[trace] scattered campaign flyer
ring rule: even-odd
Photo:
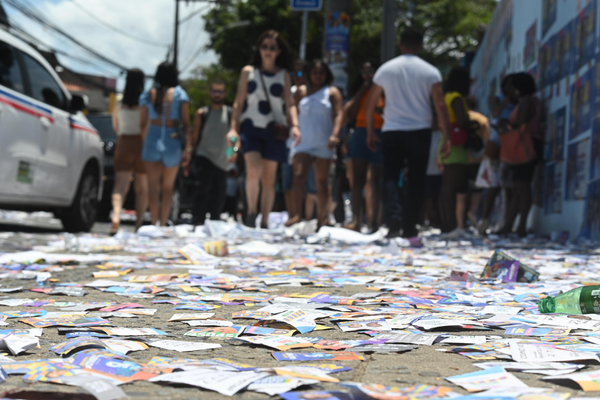
[[[246,326],[234,325],[229,327],[216,327],[202,328],[194,329],[186,333],[185,332],[185,336],[208,337],[206,338],[226,339],[235,338],[242,334]]]
[[[171,350],[181,352],[187,352],[220,348],[221,348],[221,344],[211,343],[204,343],[183,341],[171,340],[157,340],[146,343],[151,347],[155,347],[167,350]]]
[[[266,373],[250,371],[242,372],[219,371],[215,370],[199,368],[187,371],[165,374],[149,379],[152,382],[166,382],[190,385],[199,387],[217,392],[227,396],[232,396],[252,383],[270,375]]]
[[[451,392],[451,388],[442,386],[420,385],[403,388],[376,384],[353,382],[344,382],[343,385],[364,394],[369,398],[381,400],[404,399],[416,399],[435,398],[442,397]]]
[[[375,337],[378,340],[385,340],[385,343],[403,343],[425,345],[431,346],[440,335],[424,334],[402,333],[383,333],[379,334]]]
[[[249,335],[275,336],[292,336],[297,330],[285,329],[276,329],[268,328],[260,326],[252,326],[245,329],[244,334]]]
[[[555,362],[578,361],[590,360],[600,362],[599,358],[594,353],[586,352],[570,351],[546,345],[511,342],[510,345],[510,349],[512,357],[515,361],[522,362]]]
[[[242,337],[237,339],[243,341],[250,343],[258,344],[284,351],[296,348],[302,348],[313,347],[314,345],[310,342],[298,337],[294,338],[286,336],[256,336],[252,337]]]
[[[194,320],[184,321],[190,326],[195,327],[199,326],[216,327],[229,327],[234,325],[233,322],[225,320],[217,320],[210,319],[206,320]]]
[[[41,318],[28,318],[20,319],[19,321],[32,326],[36,328],[40,328],[56,326],[78,327],[87,326],[107,326],[112,325],[111,322],[105,319],[99,318],[86,317],[82,315],[66,315],[61,317]]]
[[[529,282],[529,283],[537,281],[539,277],[539,272],[538,272],[504,252],[500,250],[496,250],[492,256],[488,261],[481,275],[481,279],[494,279],[501,278],[508,282],[511,281],[513,272],[509,270],[514,267],[516,262],[518,262],[518,269],[516,281],[521,282]]]
[[[390,326],[389,326],[384,318],[375,318],[377,319],[356,320],[350,321],[338,322],[338,325],[341,330],[345,332],[359,331],[364,330],[387,331],[391,330]]]
[[[101,327],[103,328],[93,328],[103,332],[108,335],[115,336],[136,336],[159,335],[167,335],[167,333],[163,331],[153,328],[133,328],[113,327],[107,328]]]
[[[325,353],[291,353],[285,352],[283,353],[272,353],[273,357],[277,360],[282,361],[312,361],[319,360],[332,361],[353,360],[366,361],[365,357],[354,352],[347,352]]]
[[[497,388],[507,389],[516,388],[524,388],[528,386],[512,374],[504,370],[501,366],[500,366],[471,373],[449,377],[445,379],[461,387],[470,392],[475,392]]]
[[[600,370],[593,371],[587,371],[557,376],[544,377],[543,380],[556,381],[572,381],[576,383],[580,386],[582,390],[586,392],[593,391],[600,391]]]
[[[210,318],[214,316],[214,313],[192,313],[188,314],[174,314],[169,320],[169,322],[174,321],[200,320],[202,320]]]
[[[319,381],[315,379],[299,378],[288,376],[283,376],[276,375],[272,376],[268,376],[252,383],[248,386],[247,390],[266,394],[270,396],[281,395],[303,385],[309,385],[318,383]]]
[[[309,316],[306,311],[299,309],[293,309],[276,315],[266,321],[268,324],[271,320],[277,322],[282,322],[286,324],[291,326],[296,329],[301,333],[307,333],[312,331],[316,326],[314,319]]]

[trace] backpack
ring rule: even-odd
[[[202,135],[206,125],[206,122],[212,109],[210,106],[205,106],[201,108],[202,112],[201,117],[201,122],[200,139],[196,145],[196,147],[200,144],[202,137]],[[227,111],[227,122],[229,126],[231,122],[232,111],[232,107],[226,105],[222,106],[225,107]]]

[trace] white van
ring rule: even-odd
[[[0,27],[0,208],[29,211],[52,211],[62,222],[65,230],[70,232],[89,231],[94,223],[98,203],[102,190],[102,179],[103,151],[98,133],[81,112],[86,106],[84,97],[70,94],[46,60],[34,49]]]

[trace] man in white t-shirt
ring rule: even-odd
[[[387,62],[379,68],[373,79],[373,83],[365,108],[365,114],[368,136],[367,143],[371,151],[375,151],[378,139],[373,128],[373,117],[377,100],[385,93],[384,125],[382,129],[383,159],[383,187],[384,219],[389,230],[388,238],[399,237],[401,228],[405,238],[418,236],[418,232],[416,227],[424,200],[424,184],[428,162],[430,145],[433,113],[432,102],[437,114],[443,142],[443,154],[448,155],[450,150],[448,113],[444,100],[442,85],[442,77],[439,70],[417,56],[422,51],[423,34],[411,28],[406,28],[401,36],[400,48],[402,55]],[[398,186],[401,170],[406,167],[407,171],[404,200],[401,207]]]

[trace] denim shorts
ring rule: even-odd
[[[348,148],[347,158],[349,159],[358,158],[367,160],[370,163],[376,165],[383,165],[383,160],[381,138],[381,130],[377,129],[374,131],[380,140],[377,144],[377,152],[372,152],[367,146],[367,132],[366,128],[357,127],[354,131],[349,140],[347,148]]]
[[[151,125],[148,133],[145,139],[142,152],[142,159],[147,162],[160,162],[166,167],[170,168],[179,165],[181,158],[181,145],[176,128],[164,128],[161,126]]]

